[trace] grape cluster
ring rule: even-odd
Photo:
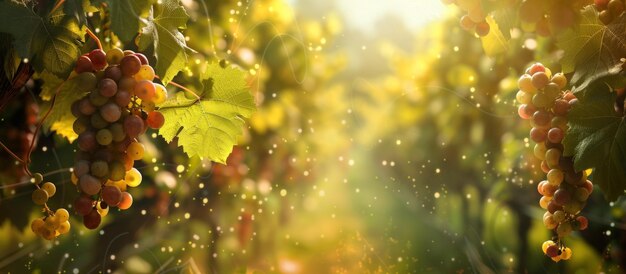
[[[127,187],[136,187],[141,183],[142,175],[134,166],[134,161],[141,159],[144,153],[144,145],[137,140],[138,136],[144,133],[148,127],[158,129],[164,124],[164,116],[154,107],[166,100],[167,94],[164,86],[153,83],[156,74],[143,54],[117,48],[113,48],[106,52],[100,49],[96,49],[87,54],[80,56],[76,64],[75,70],[82,84],[87,86],[90,93],[72,104],[72,112],[76,119],[72,128],[78,135],[77,141],[79,150],[72,174],[72,181],[82,193],[74,202],[75,211],[83,217],[83,225],[89,229],[96,229],[101,222],[101,218],[107,214],[110,207],[116,207],[122,210],[129,209],[134,199],[127,191]]]
[[[476,33],[477,35],[482,37],[487,35],[490,31],[490,25],[485,21],[486,14],[483,8],[480,0],[441,0],[445,4],[455,4],[465,12],[467,13],[461,17],[460,21],[460,25],[464,30]]]
[[[535,157],[541,160],[541,170],[547,174],[547,178],[539,183],[537,188],[542,197],[539,205],[546,210],[543,219],[544,224],[547,228],[556,232],[556,243],[550,241],[544,244],[544,253],[554,260],[568,259],[571,255],[571,251],[562,244],[561,239],[567,236],[574,230],[583,230],[587,228],[588,220],[583,216],[578,215],[585,205],[593,189],[593,183],[587,179],[588,173],[574,170],[572,157],[563,156],[563,147],[562,143],[567,127],[567,112],[579,101],[572,93],[563,91],[567,84],[567,79],[562,73],[558,73],[553,76],[549,69],[538,63],[529,67],[524,75],[519,78],[518,85],[520,89],[516,97],[520,105],[518,111],[519,116],[523,119],[530,120],[532,128],[530,132],[530,139],[535,142],[534,151]]]
[[[56,194],[56,186],[51,182],[46,182],[42,184],[43,180],[43,176],[39,173],[34,173],[32,180],[36,185],[37,189],[33,191],[31,198],[35,204],[43,206],[46,213],[45,217],[34,219],[31,223],[31,230],[37,235],[42,237],[47,240],[53,240],[56,236],[67,233],[70,229],[69,216],[69,212],[63,208],[59,208],[54,212],[49,209],[47,205],[48,199]]]
[[[613,20],[621,15],[625,10],[625,5],[623,0],[595,0],[594,5],[597,11],[599,12],[598,17],[601,22],[606,25],[610,24]]]

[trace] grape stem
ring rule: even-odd
[[[100,50],[104,50],[103,49],[100,39],[88,28],[86,28],[86,31],[89,36],[95,41],[97,45]]]
[[[59,0],[55,5],[51,11],[50,14],[53,14],[57,9],[61,7],[61,5],[66,1],[64,0]]]
[[[6,146],[4,144],[1,140],[0,142],[0,145],[8,154],[14,158],[19,162],[23,164],[25,163],[25,161],[19,157]]]

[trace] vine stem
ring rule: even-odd
[[[89,36],[95,41],[97,45],[100,50],[104,50],[103,49],[100,39],[88,28],[86,28],[86,31]]]
[[[25,161],[19,157],[7,147],[4,143],[0,141],[0,145],[8,154],[14,158],[19,162],[23,164],[25,164]]]
[[[50,14],[53,14],[57,9],[61,7],[61,5],[66,1],[64,0],[59,0],[55,5],[51,11]]]
[[[193,91],[173,81],[171,81],[167,84],[170,85],[171,83],[171,85],[181,89],[194,95],[198,101],[201,100],[200,96],[199,96]]]

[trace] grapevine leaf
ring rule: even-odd
[[[510,31],[515,25],[515,21],[517,13],[516,12],[518,11],[507,8],[501,8],[493,11],[493,19],[499,28],[504,38],[507,40],[511,39]]]
[[[188,61],[188,53],[191,49],[187,47],[185,38],[179,29],[185,29],[189,17],[184,8],[178,0],[164,0],[161,4],[156,6],[150,14],[147,26],[143,28],[138,40],[139,49],[143,51],[151,51],[155,53],[156,62],[155,71],[160,77],[163,83],[166,84],[181,70],[185,67]]]
[[[46,101],[50,101],[53,97],[55,93],[57,88],[63,83],[63,79],[59,78],[53,74],[45,70],[44,71],[35,75],[36,78],[42,80],[43,84],[42,83],[41,91],[39,95],[42,100]]]
[[[21,58],[28,58],[32,59],[35,70],[41,71],[45,68],[56,75],[62,78],[66,78],[69,74],[73,66],[74,62],[80,54],[81,38],[84,33],[78,26],[75,20],[68,16],[61,16],[53,18],[44,18],[39,16],[31,9],[25,6],[7,2],[0,2],[0,32],[11,34],[14,39],[14,46]]]
[[[165,117],[165,124],[158,132],[166,141],[170,142],[178,136],[178,145],[183,147],[184,152],[191,157],[196,156],[203,157],[221,163],[225,163],[228,156],[237,142],[237,138],[243,133],[244,118],[249,118],[255,109],[255,103],[245,81],[245,72],[235,68],[222,68],[216,64],[211,64],[200,77],[204,85],[203,90],[198,94],[200,98],[187,98],[183,92],[179,92],[174,98],[169,99],[161,105],[160,110]]]
[[[607,84],[603,87],[599,85],[584,98],[579,98],[580,102],[572,109],[568,115],[570,129],[568,130],[567,135],[563,142],[565,148],[564,155],[574,155],[574,168],[579,171],[590,168],[594,168],[593,178],[594,183],[598,184],[603,191],[607,199],[613,201],[623,194],[626,189],[626,143],[626,122],[623,117],[616,116],[613,105],[617,96]]]
[[[490,26],[489,34],[481,38],[482,43],[484,51],[485,51],[486,55],[491,56],[495,56],[502,53],[507,51],[508,47],[508,41],[501,32],[499,27],[496,21],[490,16],[486,17],[487,22]]]
[[[44,129],[48,131],[55,131],[60,135],[66,138],[71,142],[78,137],[73,130],[73,125],[75,118],[71,112],[71,106],[73,102],[85,96],[88,92],[84,90],[85,84],[81,82],[81,77],[76,76],[55,86],[50,86],[49,88],[53,95],[58,91],[54,105],[48,117],[44,120],[43,125]],[[41,114],[43,116],[51,107],[51,101],[43,103]],[[53,75],[46,79],[53,79]]]
[[[606,26],[599,21],[598,17],[598,13],[592,5],[588,5],[582,12],[580,22],[578,26],[567,31],[558,38],[557,46],[565,52],[561,61],[563,73],[569,73],[575,70],[582,76],[577,77],[582,79],[585,75],[595,75],[614,68],[620,62],[620,58],[626,56],[626,41],[624,37],[624,33],[626,25],[626,15],[622,15],[614,19],[612,23]]]
[[[73,16],[81,28],[86,22],[87,18],[86,16],[87,12],[95,12],[98,10],[92,6],[89,0],[65,0],[63,7],[63,11],[65,14]]]
[[[580,70],[576,71],[572,77],[571,84],[575,87],[571,90],[579,97],[585,97],[587,92],[595,90],[596,86],[600,85],[601,88],[608,85],[614,89],[623,87],[626,83],[626,79],[620,73],[622,70],[622,65],[618,64],[612,68],[600,71],[595,74],[587,75],[587,71]]]
[[[153,0],[136,0],[130,1],[110,0],[106,0],[110,13],[111,21],[111,28],[116,35],[125,43],[132,41],[135,37],[146,24],[146,18],[153,2]]]

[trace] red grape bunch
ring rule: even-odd
[[[42,184],[43,180],[43,176],[39,173],[35,173],[33,176],[32,181],[38,188],[32,192],[32,201],[36,204],[44,207],[45,217],[34,219],[31,223],[31,230],[37,235],[47,240],[53,240],[59,235],[67,233],[70,228],[69,217],[69,213],[65,208],[60,208],[53,212],[47,205],[48,199],[56,194],[56,186],[51,182],[46,182]]]
[[[464,30],[476,33],[477,35],[482,37],[487,35],[490,31],[490,25],[486,21],[486,14],[483,8],[480,0],[441,0],[445,4],[455,4],[462,10],[467,13],[461,17],[460,21],[460,25]]]
[[[518,85],[520,89],[516,97],[520,105],[518,111],[519,116],[523,119],[529,120],[532,127],[530,131],[530,139],[535,142],[534,151],[535,157],[541,160],[541,170],[547,174],[546,179],[540,182],[537,187],[538,191],[542,196],[539,203],[542,208],[546,210],[543,219],[544,225],[549,229],[555,231],[557,236],[552,241],[546,241],[543,246],[544,253],[555,261],[570,259],[572,253],[570,249],[565,246],[562,239],[575,230],[585,230],[588,225],[588,219],[579,214],[593,190],[593,183],[587,179],[587,172],[574,170],[572,157],[564,156],[562,141],[567,130],[567,113],[579,101],[572,93],[563,91],[567,84],[567,79],[562,73],[558,73],[553,76],[550,70],[541,64],[537,63],[529,67],[524,75],[519,78]]]
[[[594,5],[597,11],[599,12],[598,17],[601,22],[606,25],[610,24],[613,20],[621,15],[625,10],[625,5],[623,0],[595,0]]]
[[[90,93],[72,104],[72,112],[76,119],[72,128],[78,135],[77,141],[79,150],[72,174],[72,181],[82,193],[74,202],[75,211],[83,217],[83,225],[89,229],[96,229],[101,222],[101,218],[107,214],[110,207],[116,207],[122,210],[128,209],[134,201],[130,193],[126,192],[126,187],[137,187],[142,179],[141,173],[133,167],[135,161],[143,158],[144,146],[136,139],[149,128],[159,129],[164,124],[164,116],[154,107],[166,100],[166,90],[162,85],[153,83],[156,74],[143,54],[114,48],[105,53],[102,49],[96,49],[87,54],[80,56],[76,64],[75,71]]]

